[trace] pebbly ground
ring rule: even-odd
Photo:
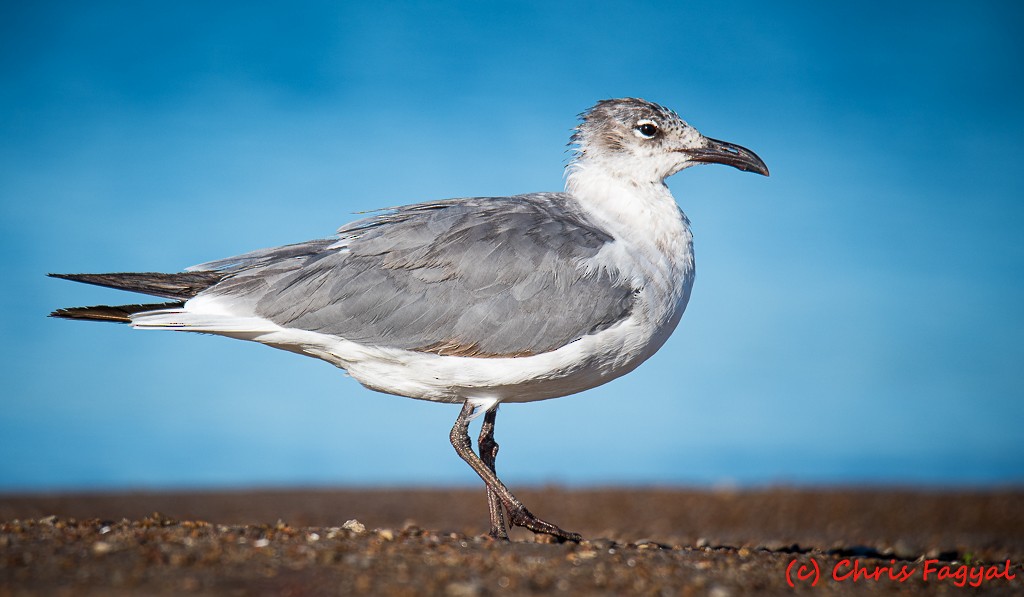
[[[486,538],[486,511],[482,491],[474,489],[420,490],[400,489],[0,496],[0,595],[179,595],[522,595],[526,594],[637,595],[850,594],[1024,594],[1024,489],[965,492],[831,489],[811,490],[704,491],[669,489],[614,489],[568,490],[549,488],[517,492],[535,513],[587,537],[582,544],[548,544],[518,530],[509,544]],[[863,572],[854,582],[854,566]],[[864,578],[865,571],[882,577]]]

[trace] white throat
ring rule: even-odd
[[[633,272],[649,286],[659,286],[658,292],[650,294],[663,297],[661,301],[649,304],[651,323],[659,327],[678,320],[688,300],[694,276],[692,237],[688,221],[664,182],[637,182],[582,157],[567,168],[566,191],[577,199],[590,215],[616,238],[607,249],[613,255],[605,255],[624,272]]]
[[[586,160],[580,160],[568,166],[566,178],[566,192],[578,199],[590,213],[618,237],[640,244],[647,242],[670,254],[685,250],[692,242],[687,219],[680,209],[670,191],[663,181],[640,182],[623,176],[613,174],[602,164],[593,164]]]

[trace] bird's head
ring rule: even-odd
[[[755,153],[738,145],[705,137],[671,110],[659,105],[637,98],[603,100],[579,116],[581,120],[571,140],[577,152],[570,167],[594,166],[605,169],[609,174],[638,183],[661,183],[667,177],[693,165],[708,163],[721,163],[743,170],[769,176],[768,168]]]

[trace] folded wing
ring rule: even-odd
[[[243,315],[257,315],[281,326],[328,334],[363,344],[449,355],[487,357],[522,356],[550,351],[623,320],[632,310],[634,292],[622,272],[588,268],[585,263],[613,238],[586,220],[569,195],[550,193],[501,198],[473,198],[412,205],[350,224],[339,230],[339,237],[260,251],[196,266],[191,271],[215,271],[227,277],[199,295],[199,299]]]

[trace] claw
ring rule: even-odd
[[[567,531],[555,525],[538,518],[530,513],[525,507],[521,507],[515,509],[509,508],[509,520],[512,525],[523,527],[535,533],[548,535],[553,537],[560,543],[568,541],[578,543],[582,541],[582,536],[578,533]]]

